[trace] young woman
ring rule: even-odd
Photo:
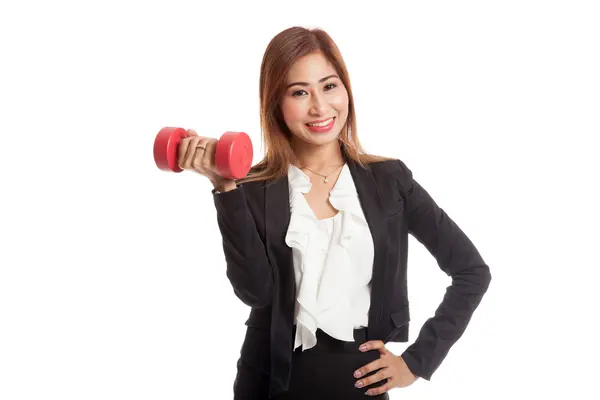
[[[260,115],[266,153],[263,160],[252,168],[248,176],[236,182],[217,175],[213,159],[216,139],[198,136],[192,129],[179,147],[180,167],[208,177],[214,186],[213,194],[227,265],[227,275],[238,298],[251,308],[234,387],[234,400],[364,399],[365,393],[377,399],[389,399],[389,389],[408,386],[420,377],[428,381],[454,344],[459,339],[492,280],[490,270],[468,237],[415,179],[404,161],[366,154],[358,141],[355,109],[348,72],[338,48],[328,34],[322,30],[293,27],[276,34],[266,49],[260,71]],[[407,293],[407,249],[409,232],[425,246],[453,281],[435,314],[425,322],[415,342],[399,356],[386,349],[386,342],[407,342],[410,321]]]

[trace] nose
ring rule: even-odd
[[[325,112],[327,107],[327,103],[323,96],[319,94],[316,94],[312,96],[311,103],[311,107],[310,112],[315,115],[323,115]]]

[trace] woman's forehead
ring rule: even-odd
[[[323,55],[318,53],[305,56],[298,59],[291,68],[288,73],[288,82],[297,81],[302,81],[311,84],[316,84],[323,78],[336,73],[335,69]]]

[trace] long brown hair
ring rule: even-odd
[[[289,165],[296,162],[296,157],[290,143],[292,135],[284,121],[280,106],[280,102],[284,92],[288,72],[297,59],[315,52],[320,52],[333,66],[347,90],[349,101],[347,120],[338,137],[343,154],[363,167],[373,162],[388,160],[389,158],[366,153],[361,146],[357,134],[355,108],[349,76],[344,60],[336,44],[324,30],[317,28],[311,29],[295,26],[282,31],[272,38],[266,49],[261,63],[259,85],[260,111],[260,123],[265,150],[265,157],[252,168],[247,176],[237,181],[238,184],[260,180],[269,181],[286,175]]]

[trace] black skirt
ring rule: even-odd
[[[385,385],[387,378],[365,387],[357,388],[353,385],[359,380],[353,376],[353,372],[379,358],[379,350],[371,350],[363,353],[358,349],[359,345],[366,342],[367,328],[361,328],[354,331],[354,342],[347,342],[338,340],[330,336],[320,329],[316,331],[317,341],[316,346],[303,352],[301,346],[293,352],[291,378],[289,390],[272,399],[268,397],[269,376],[253,368],[240,358],[237,365],[238,370],[234,385],[234,400],[325,400],[342,399],[346,400],[361,399],[389,400],[388,392],[375,396],[366,396],[365,392],[369,389]],[[377,372],[377,370],[365,375],[367,377]]]

